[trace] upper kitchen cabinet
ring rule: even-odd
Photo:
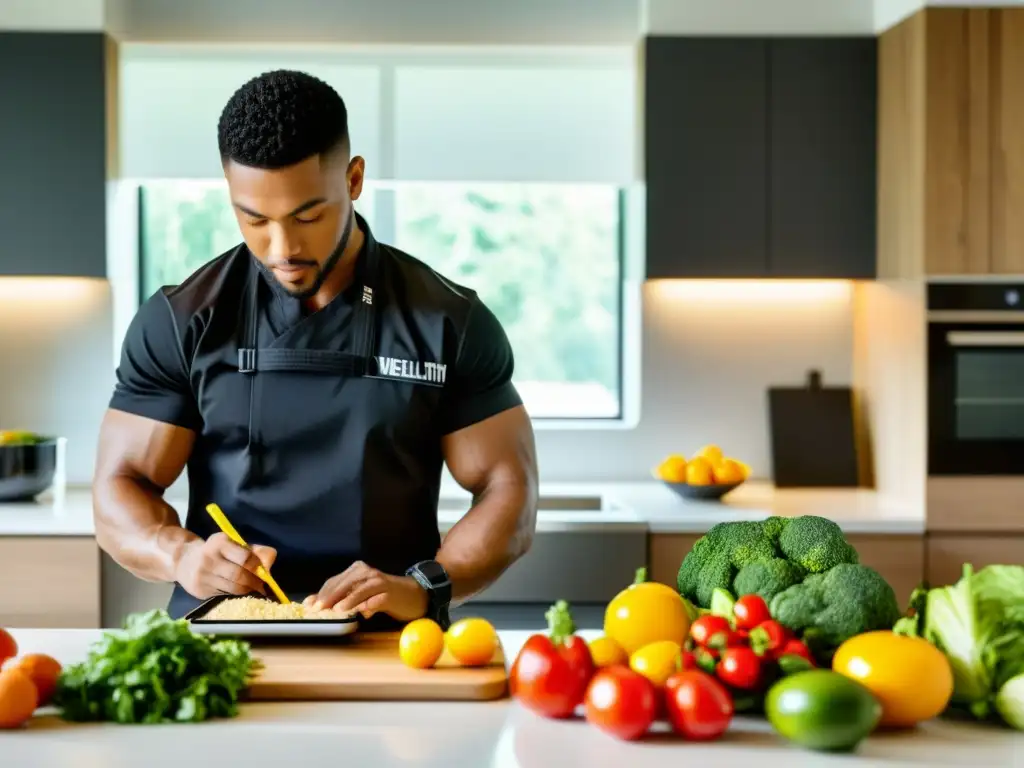
[[[650,37],[645,42],[645,129],[647,277],[737,277],[767,273],[768,204],[766,193],[768,164],[766,136],[768,79],[766,41],[754,39],[693,38],[689,39]]]
[[[872,278],[876,275],[877,44],[875,38],[805,38],[773,40],[769,47],[769,239],[770,274],[781,277]]]
[[[877,63],[874,38],[706,38],[648,37],[645,42],[645,171],[647,191],[647,277],[652,278],[693,277],[770,277],[871,278],[875,276]]]
[[[1024,9],[994,8],[926,8],[880,36],[879,272],[886,277],[954,276],[996,274],[1024,274],[1024,220],[1018,214],[1024,204],[1024,29]]]
[[[100,33],[0,32],[0,92],[3,102],[0,124],[0,219],[0,276],[59,276],[104,277],[106,273],[107,83],[107,39]]]

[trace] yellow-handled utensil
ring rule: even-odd
[[[233,542],[250,550],[249,546],[226,517],[217,504],[210,504],[206,506],[207,511],[220,528]],[[276,596],[282,604],[290,604],[290,600],[280,588],[273,578],[263,565],[259,565],[255,573],[270,586]]]

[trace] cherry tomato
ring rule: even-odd
[[[789,631],[777,621],[769,619],[760,623],[757,627],[750,632],[750,645],[760,655],[768,659],[777,658],[778,652],[791,637]]]
[[[696,619],[691,625],[690,634],[697,645],[707,647],[725,647],[731,643],[735,644],[732,628],[727,620],[723,617],[707,614]]]
[[[787,640],[777,652],[777,657],[788,655],[797,655],[802,657],[815,666],[817,665],[813,656],[806,644],[797,638],[792,638]]]
[[[723,685],[711,675],[698,670],[685,670],[671,675],[666,684],[665,694],[668,719],[673,729],[688,739],[704,741],[715,739],[727,730],[734,714],[734,705],[731,697]]]
[[[622,665],[615,665],[598,670],[592,679],[585,695],[585,719],[605,733],[623,740],[634,740],[645,734],[655,719],[658,709],[658,700],[656,688],[647,678]]]
[[[733,613],[737,629],[749,631],[765,621],[772,619],[768,607],[763,598],[756,594],[748,594],[738,598],[734,604]]]
[[[757,687],[761,677],[761,660],[752,649],[744,647],[727,648],[722,654],[716,670],[719,679],[731,687],[748,690]]]
[[[680,667],[681,670],[700,669],[696,654],[692,651],[684,651],[681,656]]]

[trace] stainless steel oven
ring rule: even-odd
[[[1024,475],[1024,283],[937,283],[928,285],[928,474],[932,476],[967,475]]]

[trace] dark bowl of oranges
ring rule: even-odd
[[[671,454],[654,468],[653,476],[682,498],[689,500],[719,500],[743,483],[749,477],[750,469],[745,463],[723,454],[717,445],[708,445],[698,450],[688,459],[680,454]]]

